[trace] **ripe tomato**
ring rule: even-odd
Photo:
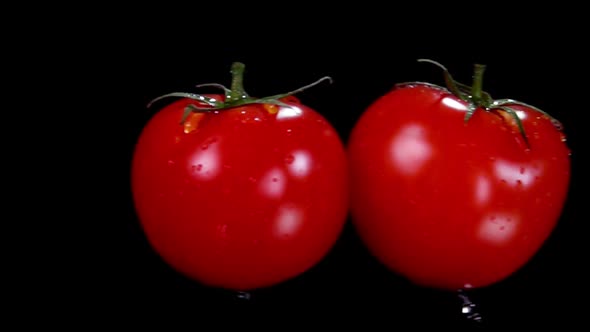
[[[262,99],[251,98],[243,90],[240,83],[244,65],[236,63],[233,68],[234,79],[231,92],[228,88],[224,95],[201,95],[174,93],[166,96],[185,96],[157,112],[143,130],[137,142],[132,161],[132,191],[137,214],[148,240],[159,255],[177,271],[205,285],[242,291],[271,286],[301,274],[320,261],[336,241],[346,219],[348,208],[348,180],[345,148],[337,132],[321,115],[288,94]]]
[[[448,89],[425,83],[399,84],[368,107],[352,130],[348,145],[351,180],[351,211],[354,224],[361,238],[375,257],[392,270],[418,285],[446,289],[456,289],[487,286],[505,279],[526,263],[539,249],[555,227],[566,198],[570,175],[570,158],[564,135],[555,120],[537,108],[509,99],[493,101],[489,95],[480,90],[484,66],[477,64],[473,89],[454,81],[442,65],[432,62],[444,69]]]

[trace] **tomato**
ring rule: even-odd
[[[175,93],[167,95],[184,97],[165,106],[151,118],[140,134],[133,155],[131,175],[133,197],[138,219],[151,246],[175,270],[204,285],[240,291],[272,286],[301,274],[319,262],[337,240],[346,220],[349,196],[346,151],[338,133],[324,117],[289,94],[262,99],[249,98],[241,86],[242,64],[241,71],[232,70],[234,77],[232,88],[224,94],[202,95]]]
[[[494,100],[480,88],[485,66],[477,64],[473,88],[453,81],[446,68],[435,62],[426,59],[444,69],[449,89],[426,83],[399,84],[373,102],[360,117],[352,130],[347,146],[351,178],[351,212],[353,222],[360,237],[372,254],[387,267],[416,285],[450,290],[488,286],[506,279],[531,259],[550,235],[558,222],[567,195],[570,178],[570,152],[565,142],[565,136],[557,121],[544,112],[530,105],[508,99]]]

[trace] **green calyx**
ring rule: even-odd
[[[250,104],[272,104],[282,106],[290,106],[280,100],[280,99],[297,94],[322,82],[328,80],[331,84],[332,80],[331,77],[325,76],[314,82],[305,86],[289,92],[261,98],[255,98],[248,95],[244,89],[243,80],[245,68],[244,64],[240,62],[234,62],[231,67],[232,80],[230,89],[218,83],[210,83],[200,84],[196,86],[197,88],[206,87],[218,88],[224,92],[224,99],[222,100],[205,96],[200,94],[181,92],[176,92],[165,94],[154,99],[146,106],[149,107],[154,103],[162,99],[170,97],[180,97],[192,99],[209,107],[198,106],[194,104],[190,104],[186,106],[180,123],[184,123],[188,116],[193,112],[209,112],[225,110]]]
[[[445,83],[449,91],[454,95],[467,103],[468,108],[464,118],[467,123],[477,109],[482,109],[486,111],[500,110],[505,112],[511,116],[515,121],[527,147],[530,147],[528,139],[523,127],[522,122],[513,106],[519,105],[530,108],[548,117],[557,128],[561,129],[561,124],[547,113],[536,107],[513,99],[499,99],[495,100],[486,92],[482,90],[483,80],[483,75],[487,66],[480,64],[474,64],[474,71],[472,86],[455,81],[445,66],[435,61],[427,59],[418,59],[418,62],[427,62],[435,65],[443,70]]]

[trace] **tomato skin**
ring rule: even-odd
[[[321,260],[337,240],[346,219],[348,207],[348,179],[345,148],[337,133],[321,115],[292,97],[286,103],[292,107],[252,104],[202,115],[195,129],[187,134],[179,123],[185,106],[194,100],[181,99],[165,107],[148,122],[138,139],[132,162],[132,191],[138,217],[149,241],[158,254],[176,270],[205,285],[235,290],[247,290],[271,286],[301,274]]]
[[[499,112],[479,110],[465,123],[466,103],[445,90],[423,84],[396,87],[375,101],[362,115],[353,129],[348,142],[348,153],[351,178],[351,214],[358,234],[375,257],[392,270],[418,285],[452,290],[487,286],[505,279],[525,264],[539,249],[555,227],[566,199],[570,175],[570,159],[564,136],[547,117],[528,107],[516,106],[530,144],[529,150],[514,122],[507,121]]]

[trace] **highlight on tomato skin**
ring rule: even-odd
[[[132,160],[131,185],[135,207],[140,224],[152,248],[175,270],[203,285],[241,291],[273,286],[302,274],[322,260],[335,243],[346,221],[349,197],[346,152],[338,133],[322,115],[289,95],[278,95],[271,98],[252,98],[240,86],[243,69],[232,67],[233,80],[231,90],[223,87],[225,93],[204,95],[177,93],[168,96],[180,98],[163,106],[148,122],[138,138]]]
[[[373,102],[360,117],[352,131],[347,146],[351,186],[351,216],[358,234],[372,254],[392,271],[421,286],[453,290],[489,286],[510,277],[536,254],[557,225],[567,196],[570,178],[570,152],[566,144],[563,130],[551,116],[530,105],[507,99],[496,101],[481,91],[479,102],[473,98],[474,93],[464,85],[452,89],[419,82],[398,85]]]

